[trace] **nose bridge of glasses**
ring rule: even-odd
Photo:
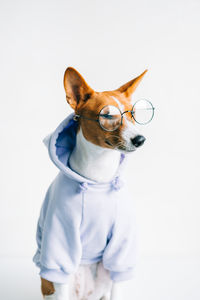
[[[128,113],[132,113],[133,111],[133,106],[131,110],[126,110],[122,112],[121,113],[122,117],[125,113],[125,115]]]
[[[124,118],[124,116],[126,120],[129,121],[133,121],[133,108],[130,110],[126,110],[123,112],[121,112],[121,125],[123,122]]]

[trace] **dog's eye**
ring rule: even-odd
[[[111,105],[106,105],[108,106],[103,107],[101,111],[100,110],[99,118],[99,122],[101,127],[106,130],[111,131],[115,130],[116,129],[120,126],[121,122],[121,114],[120,110],[116,107]]]
[[[100,114],[100,118],[101,117],[105,119],[111,120],[115,118],[115,116],[114,115],[106,114]]]

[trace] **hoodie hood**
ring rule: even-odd
[[[76,144],[76,137],[78,125],[78,122],[73,119],[74,113],[71,113],[68,117],[63,120],[54,132],[45,137],[43,141],[47,148],[50,158],[60,171],[62,171],[65,175],[74,180],[81,183],[85,182],[91,184],[105,184],[103,183],[99,183],[93,180],[87,179],[89,178],[84,177],[71,169],[68,162],[70,155],[74,148]],[[111,181],[116,181],[121,172],[122,166],[123,164],[124,166],[125,154],[121,153],[121,157],[118,169],[116,173]]]

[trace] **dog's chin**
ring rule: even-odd
[[[132,146],[133,147],[119,146],[115,146],[112,144],[111,143],[109,140],[105,140],[106,144],[111,147],[108,148],[119,151],[120,152],[125,154],[133,152],[136,150],[136,147]]]
[[[132,149],[128,149],[124,150],[122,149],[118,149],[119,152],[126,154],[131,153],[137,150],[136,149],[136,148]]]
[[[130,149],[129,147],[128,149],[126,148],[121,149],[123,148],[117,148],[118,151],[125,154],[131,153],[137,150],[136,149],[135,147],[133,148]]]

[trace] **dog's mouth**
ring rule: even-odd
[[[117,151],[118,150],[123,153],[128,153],[133,152],[137,149],[135,147],[131,148],[123,147],[118,146],[120,147],[117,147]]]
[[[105,138],[105,143],[108,145],[113,147],[112,143],[108,140],[106,139]]]
[[[130,148],[131,147],[126,147],[126,146],[121,143],[123,142],[120,142],[115,145],[114,145],[107,139],[105,139],[105,143],[114,149],[119,151],[123,153],[127,153],[132,152],[136,150],[136,146],[135,148],[134,146]]]

